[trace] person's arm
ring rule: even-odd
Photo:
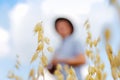
[[[74,66],[81,65],[86,63],[85,55],[84,54],[80,54],[74,57],[65,59],[59,60],[57,61],[61,62]]]
[[[52,64],[55,65],[59,63],[65,63],[69,65],[74,66],[81,65],[86,63],[85,55],[84,54],[80,54],[74,57],[63,59],[59,59],[55,58],[52,60]]]

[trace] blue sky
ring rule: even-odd
[[[11,26],[9,26],[10,24],[8,16],[8,13],[17,3],[22,2],[26,2],[23,0],[0,0],[0,18],[1,16],[0,20],[0,24],[2,27],[3,25],[5,29],[7,29]]]
[[[0,80],[7,80],[6,76],[9,69],[10,70],[14,70],[15,59],[16,61],[15,55],[18,54],[21,56],[20,59],[22,63],[22,68],[21,66],[20,72],[15,72],[18,74],[22,75],[25,79],[26,80],[28,75],[29,69],[36,66],[38,64],[34,63],[33,65],[29,66],[28,61],[29,63],[29,59],[34,52],[35,51],[36,43],[36,36],[34,36],[33,29],[34,26],[37,22],[42,21],[44,26],[45,31],[45,35],[47,35],[51,40],[51,44],[55,49],[56,47],[59,42],[58,38],[53,29],[53,19],[57,16],[63,16],[70,17],[73,21],[76,27],[76,37],[82,40],[80,41],[84,43],[85,43],[85,39],[86,33],[83,27],[83,25],[84,21],[88,18],[90,18],[91,27],[91,31],[93,35],[93,39],[94,39],[99,36],[102,36],[102,30],[106,27],[106,23],[112,25],[108,27],[110,27],[112,31],[114,36],[112,36],[111,44],[116,54],[120,46],[120,36],[118,35],[120,31],[119,23],[117,18],[118,18],[115,11],[113,7],[108,4],[108,0],[75,0],[77,1],[71,0],[72,1],[66,0],[57,0],[59,1],[53,0],[54,1],[48,0],[0,0],[0,49]],[[106,68],[105,71],[106,71],[108,75],[107,80],[112,80],[110,72],[110,69],[109,62],[106,55],[104,45],[104,38],[102,37],[102,40],[99,46],[102,59],[106,64]]]

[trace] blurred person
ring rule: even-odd
[[[78,80],[82,80],[82,77],[80,71],[81,65],[85,64],[86,61],[84,53],[84,49],[82,45],[79,40],[76,40],[73,35],[74,31],[74,27],[72,23],[69,19],[65,18],[57,18],[55,21],[55,28],[57,32],[61,37],[62,38],[62,42],[58,49],[55,52],[55,54],[52,60],[51,64],[53,65],[51,69],[50,67],[49,71],[52,73],[54,73],[57,64],[61,64],[63,68],[67,63],[68,66],[72,66],[74,68],[76,75],[78,78]],[[66,78],[66,73],[65,75],[64,69],[62,72],[65,78]]]

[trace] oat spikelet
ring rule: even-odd
[[[40,23],[37,23],[34,29],[34,32],[37,33],[38,32],[43,33],[42,22],[38,22]]]
[[[77,77],[75,72],[73,68],[71,66],[68,71],[68,73],[67,80],[77,80]]]
[[[35,73],[34,69],[31,69],[29,73],[29,79],[34,77]]]
[[[45,43],[49,45],[50,43],[50,42],[49,38],[45,37],[44,40]]]
[[[57,66],[57,69],[54,73],[57,79],[58,80],[64,80],[64,77],[62,73],[61,74],[61,69],[62,67],[59,63]]]
[[[44,46],[43,42],[42,44],[41,42],[38,46],[36,51],[40,51],[39,52],[43,50]]]
[[[34,53],[33,57],[32,55],[31,63],[35,61],[38,57],[39,56],[37,51],[36,53]]]
[[[48,47],[47,50],[52,53],[54,52],[54,49],[52,47]]]
[[[14,75],[13,71],[9,71],[8,73],[8,77],[9,79],[13,79],[15,77],[15,73]]]
[[[41,58],[41,61],[44,67],[48,65],[48,61],[47,57],[43,54]]]
[[[88,29],[90,28],[89,20],[86,20],[84,24],[85,28]]]

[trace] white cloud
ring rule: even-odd
[[[49,0],[45,0],[42,5],[42,7],[40,6],[41,7],[43,12],[46,14],[51,14],[51,12],[54,14],[59,14],[74,15],[84,15],[89,13],[90,11],[91,6],[95,3],[98,2],[103,2],[103,0],[51,0],[53,1]]]
[[[55,14],[55,13],[58,14],[67,14],[71,15],[75,14],[73,15],[82,14],[88,14],[90,10],[90,4],[85,4],[87,5],[83,4],[86,3],[84,1],[80,3],[80,1],[79,0],[73,1],[75,0],[63,0],[65,1],[61,0],[57,0],[59,1],[53,0],[54,1],[47,0],[45,1],[44,2],[42,6],[42,9],[44,13],[50,14],[52,10],[52,12]]]
[[[92,9],[89,15],[91,26],[91,31],[93,35],[95,38],[99,36],[104,28],[106,24],[112,24],[115,17],[115,15],[113,7],[111,7],[107,5],[102,3],[103,4],[99,3],[101,4],[97,4],[93,5]]]
[[[9,35],[8,31],[7,31],[0,27],[0,57],[8,56],[6,55],[9,53],[10,53],[9,40]]]
[[[20,55],[22,59],[21,58],[22,62],[24,62],[28,61],[29,58],[27,58],[31,56],[29,55],[33,52],[32,45],[33,44],[32,41],[33,41],[32,38],[33,38],[32,29],[34,27],[31,27],[32,25],[31,26],[32,22],[31,23],[32,19],[29,19],[29,12],[30,8],[28,4],[24,3],[18,3],[10,12],[9,14],[11,22],[11,34],[13,43],[13,47],[12,51],[13,55],[16,54]]]
[[[18,22],[22,21],[23,18],[27,12],[29,7],[27,6],[29,5],[23,4],[18,4],[18,5],[14,7],[10,14],[12,16],[10,16],[12,20],[15,24],[20,23]]]

